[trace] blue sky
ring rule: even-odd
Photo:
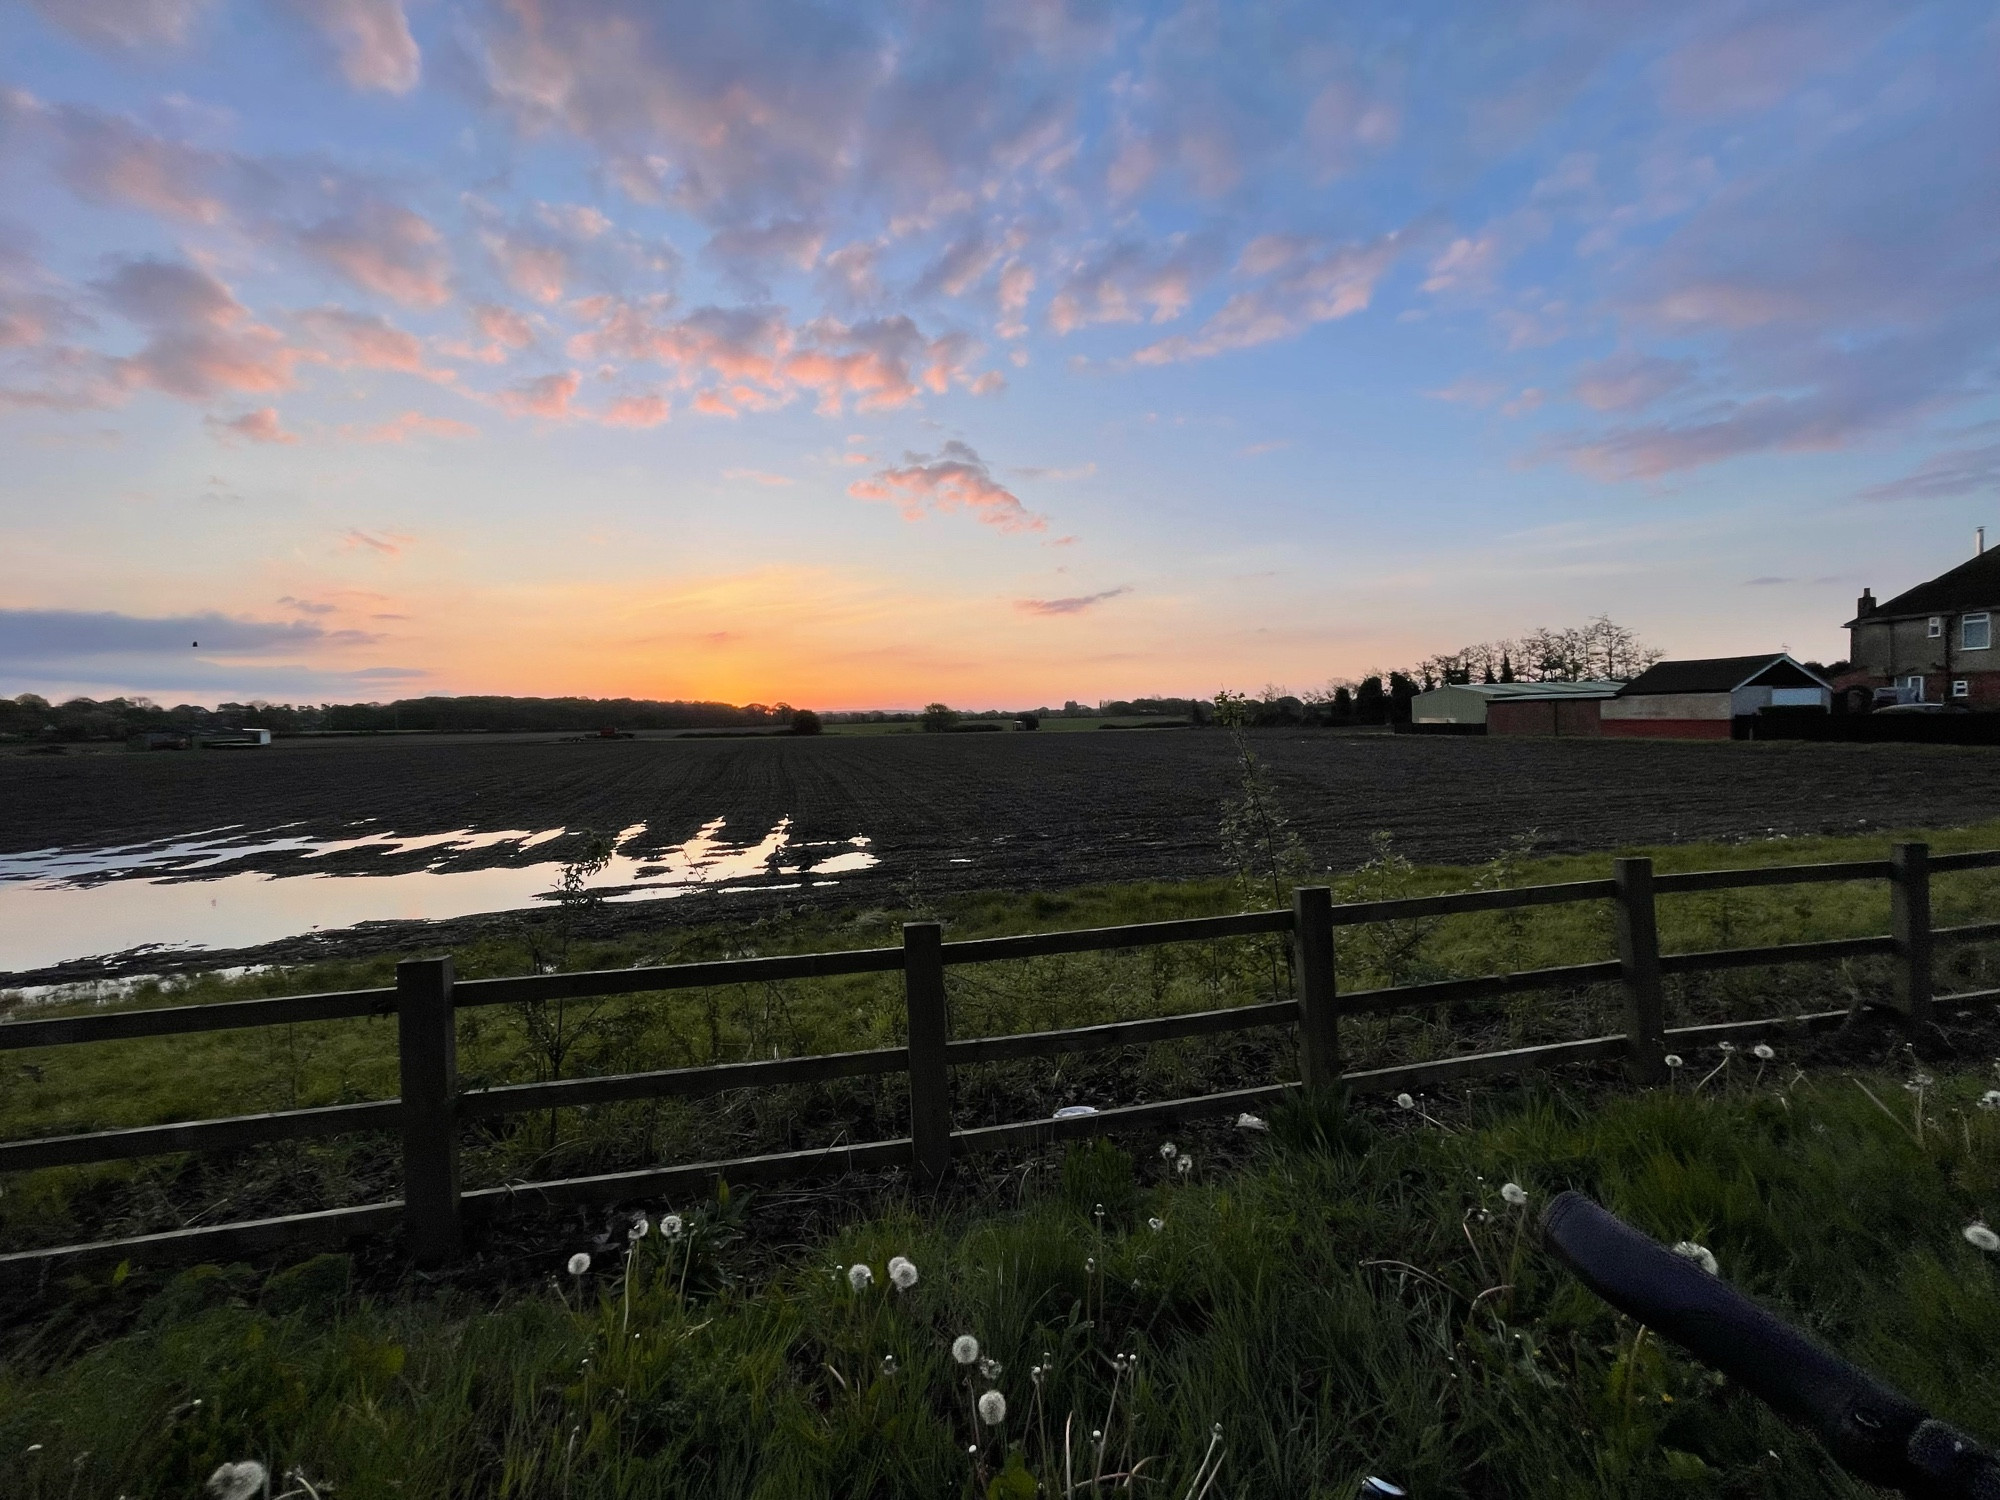
[[[1830,660],[1861,586],[1893,593],[1962,559],[2000,484],[2000,25],[1987,4],[666,6],[634,0],[32,0],[0,14],[0,690],[328,700],[461,691],[699,696],[825,705],[1009,704],[1281,684],[1298,692],[1464,644],[1608,612],[1680,656],[1778,649]]]

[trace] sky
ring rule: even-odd
[[[1028,705],[1277,685],[1299,693],[1469,643],[1609,614],[1677,657],[1777,650],[1832,661],[1861,588],[1892,595],[1964,559],[2000,492],[2000,15],[1990,3],[1083,3],[687,4],[619,0],[0,0],[0,693],[320,702],[473,692],[781,701],[822,708]]]

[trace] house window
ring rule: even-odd
[[[1951,685],[1951,697],[1956,698],[1969,698],[1969,681],[1960,679],[1953,681]]]
[[[1940,638],[1943,634],[1943,616],[1933,616],[1928,618],[1927,627],[1927,637],[1933,639]]]
[[[1916,701],[1922,701],[1924,696],[1924,678],[1920,675],[1911,675],[1896,679],[1895,687],[1906,689],[1914,693]]]
[[[1987,650],[1991,644],[1991,617],[1988,612],[1964,615],[1961,620],[1961,647],[1966,650]]]

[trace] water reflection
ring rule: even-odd
[[[381,830],[317,838],[290,825],[256,830],[230,825],[154,841],[93,849],[45,849],[0,856],[0,973],[41,970],[70,960],[131,952],[238,948],[380,920],[434,920],[531,907],[545,900],[562,866],[566,828],[401,835]],[[646,823],[635,823],[618,832],[611,861],[587,885],[612,903],[670,899],[699,890],[789,889],[833,884],[832,876],[869,869],[879,863],[866,836],[837,841],[793,841],[789,816],[747,842],[727,837],[727,820],[718,816],[678,846],[648,847]],[[513,862],[463,868],[466,856],[496,853]],[[336,855],[346,856],[337,870],[318,863]],[[265,869],[230,869],[253,858]]]

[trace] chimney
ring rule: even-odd
[[[1874,613],[1877,607],[1877,602],[1870,589],[1865,588],[1857,602],[1856,611],[1857,618],[1864,618]]]
[[[1982,555],[1985,549],[1985,530],[1983,526],[1975,527],[1975,556]]]

